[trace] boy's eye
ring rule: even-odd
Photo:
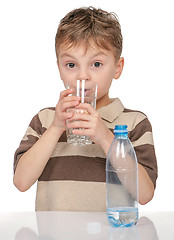
[[[75,64],[73,63],[67,63],[66,65],[70,68],[74,68],[75,66]]]
[[[92,64],[94,65],[93,66],[97,68],[101,66],[102,64],[100,62],[96,62]]]

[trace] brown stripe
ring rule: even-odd
[[[64,131],[58,141],[59,142],[67,142],[67,140],[66,131]]]
[[[158,175],[157,172],[157,163],[156,159],[155,150],[153,145],[146,144],[144,145],[138,146],[134,148],[137,156],[138,162],[144,167],[148,174],[154,185],[155,188],[156,186],[156,180]]]
[[[61,156],[63,157],[59,157],[51,158],[48,162],[44,170],[39,178],[39,181],[47,181],[64,180],[85,181],[101,182],[105,182],[106,181],[105,168],[106,159],[96,157],[96,158],[87,157],[81,156],[65,156],[67,157]]]
[[[128,137],[129,135],[129,138],[131,141],[132,142],[136,141],[138,139],[146,132],[152,132],[152,128],[150,123],[148,119],[146,117],[145,119],[141,121],[141,122],[137,124],[135,128],[131,131],[130,130]]]
[[[47,129],[48,128],[42,127],[41,131],[41,135],[45,134],[44,133]]]

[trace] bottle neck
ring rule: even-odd
[[[128,134],[126,133],[115,133],[115,138],[118,139],[128,139]]]

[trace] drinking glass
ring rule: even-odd
[[[80,97],[81,104],[82,103],[87,103],[91,105],[95,110],[96,108],[97,88],[97,84],[93,82],[90,80],[75,80],[77,81],[68,82],[66,88],[67,89],[72,89],[74,90],[72,94],[70,95]],[[91,137],[87,136],[73,134],[73,128],[69,129],[71,128],[66,127],[67,142],[74,145],[87,145],[92,143]],[[85,109],[77,109],[74,107],[67,109],[67,112],[73,112],[74,114],[79,113],[89,114],[88,113]],[[69,119],[65,122],[68,124],[69,123]]]

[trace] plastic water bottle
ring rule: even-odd
[[[137,223],[138,217],[138,167],[136,155],[133,147],[128,137],[128,131],[126,125],[116,125],[114,131],[115,137],[110,147],[107,158],[106,167],[106,190],[107,210],[107,214],[108,220],[111,225],[115,227],[129,227]]]

